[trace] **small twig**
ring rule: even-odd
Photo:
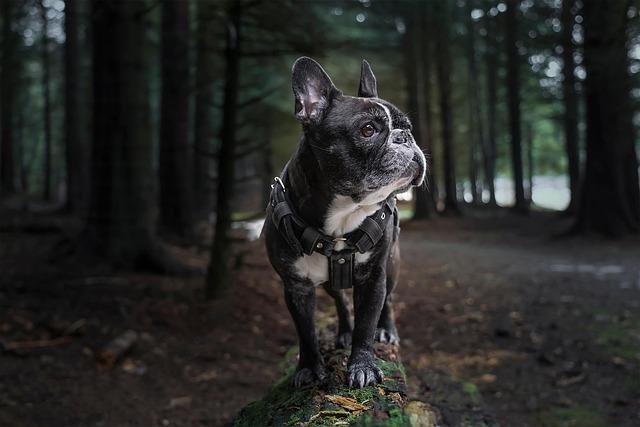
[[[110,367],[114,365],[116,361],[122,357],[125,354],[134,346],[138,339],[138,334],[134,331],[128,330],[108,343],[106,347],[100,351],[97,355],[98,360],[100,364],[106,367]]]
[[[5,343],[4,342],[3,346],[6,351],[25,350],[36,349],[56,346],[66,344],[72,341],[72,338],[68,336],[64,336],[53,339],[36,340],[24,341],[17,341]]]

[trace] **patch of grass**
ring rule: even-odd
[[[572,408],[560,408],[546,411],[538,415],[538,423],[544,427],[604,427],[609,425],[606,420],[605,416],[596,410],[585,406],[580,406]]]
[[[481,395],[476,385],[470,382],[463,382],[462,385],[462,389],[465,394],[469,396],[469,397],[473,403],[473,404],[478,405],[481,403]]]
[[[640,318],[633,318],[620,321],[611,321],[604,325],[597,325],[593,331],[598,341],[602,343],[604,347],[604,351],[608,354],[615,357],[619,357],[633,363],[640,364],[637,357],[640,352],[640,339],[637,338],[640,334]]]

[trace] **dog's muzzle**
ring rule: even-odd
[[[392,143],[409,145],[414,142],[413,136],[411,135],[410,131],[406,130],[394,130],[391,139]]]

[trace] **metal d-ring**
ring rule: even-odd
[[[280,177],[276,176],[275,178],[274,176],[274,182],[278,184],[282,187],[283,191],[286,192],[286,189]],[[271,186],[272,190],[275,184],[272,184]]]

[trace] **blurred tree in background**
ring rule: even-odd
[[[217,296],[231,284],[232,223],[262,211],[268,183],[286,162],[299,138],[299,128],[291,116],[290,65],[298,55],[313,55],[323,64],[346,94],[356,94],[360,61],[366,57],[376,73],[380,95],[406,109],[413,122],[416,139],[431,159],[427,185],[415,190],[410,207],[416,218],[512,207],[519,213],[544,208],[563,210],[576,217],[575,231],[622,235],[639,230],[640,220],[637,159],[639,115],[640,38],[638,5],[630,0],[466,0],[418,1],[346,0],[342,1],[244,0],[231,1],[7,0],[1,1],[0,102],[0,190],[3,198],[21,198],[27,207],[46,201],[50,209],[65,209],[87,222],[83,239],[93,250],[123,264],[179,271],[162,242],[211,244],[211,261],[207,282],[208,295]]]

